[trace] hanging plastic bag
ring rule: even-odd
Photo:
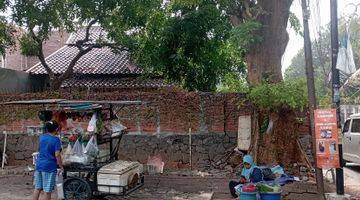
[[[96,137],[94,136],[92,136],[84,150],[84,153],[88,156],[92,158],[98,157],[97,156],[99,152],[98,146],[97,144]]]
[[[82,146],[79,141],[79,139],[77,139],[73,147],[71,152],[73,152],[70,154],[75,155],[82,156],[83,154],[83,150]]]
[[[69,143],[66,149],[63,154],[62,160],[64,165],[68,164],[70,163],[70,159],[69,161],[71,154],[72,156],[72,149],[70,144]]]
[[[80,144],[79,140],[77,140],[74,145],[71,152],[72,152],[70,157],[69,160],[70,163],[77,163],[86,164],[88,163],[88,159],[86,155],[84,154],[82,144]]]
[[[82,148],[84,154],[85,152],[85,148],[86,148],[84,144],[84,143],[81,144]]]
[[[127,127],[123,126],[120,122],[112,122],[111,125],[112,131],[112,135],[110,136],[115,137],[119,135],[120,135],[121,131],[125,130]]]
[[[125,129],[127,128],[119,122],[112,122],[111,124],[112,128],[112,132],[115,133],[120,132]]]
[[[64,199],[65,197],[64,198],[63,183],[63,175],[61,170],[59,168],[57,171],[56,182],[57,198],[58,199]]]
[[[96,132],[97,116],[97,115],[95,112],[92,116],[92,117],[88,125],[87,130],[89,132]]]

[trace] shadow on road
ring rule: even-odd
[[[346,164],[346,168],[347,168],[353,171],[360,173],[360,164],[351,163],[347,163],[349,164]]]

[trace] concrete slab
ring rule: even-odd
[[[351,196],[347,194],[342,195],[338,195],[335,193],[326,193],[325,196],[326,200],[350,200],[351,198]]]

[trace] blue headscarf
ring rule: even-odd
[[[251,155],[245,155],[243,158],[243,163],[247,163],[250,164],[251,167],[248,169],[244,167],[243,167],[241,175],[245,177],[248,181],[250,178],[250,176],[256,166],[255,165],[253,159]]]

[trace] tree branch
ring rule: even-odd
[[[85,38],[81,40],[76,41],[76,43],[75,44],[71,44],[68,46],[73,46],[77,47],[79,51],[73,59],[72,59],[65,72],[58,78],[57,82],[58,87],[60,87],[61,83],[65,80],[72,77],[71,76],[74,74],[74,68],[79,59],[83,56],[89,52],[94,48],[101,48],[96,45],[92,44],[86,45],[87,42],[90,41],[90,30],[93,25],[97,22],[97,19],[92,19],[86,27],[85,36]],[[88,48],[84,49],[85,45]]]
[[[39,38],[36,35],[32,27],[29,24],[29,28],[30,34],[33,39],[37,44],[38,46],[38,52],[37,57],[39,58],[40,62],[45,69],[49,75],[50,80],[52,80],[56,77],[55,76],[53,72],[46,62],[42,47],[43,41]]]
[[[54,88],[59,88],[64,80],[71,78],[74,73],[74,68],[76,64],[82,56],[83,56],[92,50],[97,48],[110,47],[110,48],[120,50],[120,51],[127,50],[125,47],[121,47],[115,44],[111,43],[89,43],[87,42],[91,41],[90,36],[90,30],[93,25],[97,22],[97,19],[92,19],[86,27],[85,38],[81,40],[76,41],[75,44],[70,44],[67,46],[73,47],[77,47],[78,51],[79,50],[75,56],[71,61],[66,70],[62,75],[57,78],[54,84]]]
[[[246,15],[247,15],[248,18],[252,18],[253,16],[250,11],[250,2],[251,4],[250,0],[247,0],[243,1],[245,9],[246,10],[244,10]]]
[[[83,50],[78,52],[74,58],[71,61],[68,67],[64,73],[58,78],[58,81],[61,82],[69,78],[73,75],[74,69],[75,66],[79,59],[86,54],[92,50],[94,48],[87,48]]]
[[[86,28],[85,37],[84,39],[80,40],[78,40],[75,44],[79,49],[82,48],[83,45],[89,41],[90,41],[90,30],[93,25],[99,20],[96,19],[94,19],[90,21]]]
[[[59,81],[61,82],[69,78],[73,75],[74,68],[79,59],[86,54],[92,50],[98,48],[108,47],[115,48],[123,50],[128,50],[125,48],[118,47],[113,44],[105,43],[101,43],[97,44],[93,44],[85,45],[87,49],[83,49],[83,47],[81,51],[79,48],[79,51],[74,58],[73,58],[65,72],[59,77]]]

